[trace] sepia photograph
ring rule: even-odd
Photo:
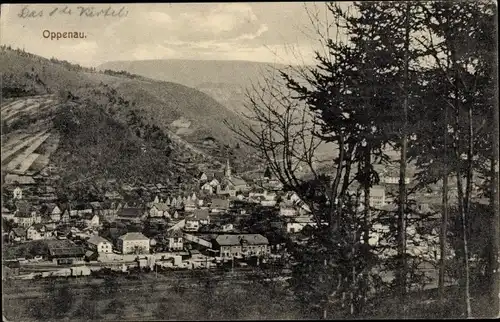
[[[2,321],[155,321],[417,319],[500,319],[500,245],[498,51],[498,5],[494,0],[412,1],[98,3],[2,4],[0,12],[0,85],[2,261]]]

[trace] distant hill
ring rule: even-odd
[[[102,70],[108,69],[118,71],[124,71],[150,78],[178,83],[195,88],[209,95],[222,104],[230,111],[239,114],[249,112],[244,106],[248,101],[246,97],[246,90],[253,91],[252,86],[261,83],[267,75],[278,77],[276,70],[290,70],[288,65],[243,61],[197,60],[166,59],[160,60],[115,61],[107,62],[96,68]],[[322,159],[334,157],[337,153],[336,148],[329,144],[322,144],[317,148],[318,158]],[[387,151],[393,158],[395,151]]]
[[[148,60],[126,61],[113,61],[102,64],[97,67],[98,70],[110,69],[119,71],[120,70],[154,79],[179,83],[188,86],[197,88],[206,86],[210,84],[225,86],[228,84],[233,85],[250,85],[261,78],[263,74],[273,65],[269,63],[264,63],[247,61],[215,60],[195,60],[168,59],[164,60]],[[280,68],[287,67],[279,64],[274,66]]]
[[[170,59],[166,60],[115,61],[104,63],[96,68],[102,70],[108,69],[118,71],[124,71],[154,79],[178,83],[195,88],[209,95],[228,108],[230,111],[240,113],[244,111],[243,105],[246,100],[245,94],[247,89],[249,89],[260,81],[274,69],[287,69],[286,65],[244,61],[193,60]]]

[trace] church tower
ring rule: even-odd
[[[231,178],[231,170],[230,166],[229,159],[227,159],[225,170],[225,177],[227,178]]]

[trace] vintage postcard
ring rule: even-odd
[[[500,317],[498,46],[497,4],[493,0],[467,1],[276,2],[57,4],[2,4],[0,14],[2,249],[2,321],[278,320],[345,319],[484,318]]]

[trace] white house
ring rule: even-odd
[[[52,237],[52,232],[47,230],[44,224],[34,224],[29,227],[26,232],[26,236],[27,240],[38,240],[50,238]]]
[[[52,221],[57,222],[61,220],[62,211],[61,210],[56,204],[49,204],[47,209],[48,213],[49,214]]]
[[[297,216],[298,212],[295,206],[292,204],[288,202],[282,202],[280,205],[280,216],[289,217]]]
[[[94,235],[90,237],[87,241],[88,247],[92,250],[97,252],[98,253],[112,253],[112,243],[109,241],[99,236]]]
[[[376,208],[381,208],[385,206],[386,205],[385,194],[385,188],[382,186],[373,186],[370,190],[370,206]],[[363,198],[364,194],[362,190],[361,194],[361,198]]]
[[[211,180],[208,184],[214,188],[220,185],[220,182],[215,178]]]
[[[214,192],[214,188],[211,184],[207,182],[208,183],[206,183],[201,186],[201,190],[209,194],[213,194]]]
[[[274,207],[276,204],[277,203],[276,200],[270,200],[264,199],[260,201],[260,203],[262,206],[269,207]]]
[[[164,217],[164,216],[168,217],[171,215],[168,213],[169,207],[167,203],[154,203],[152,207],[151,207],[149,211],[149,215],[152,217]]]
[[[168,249],[171,251],[176,251],[183,250],[183,233],[179,230],[172,230],[168,231],[165,237],[168,241]]]
[[[96,228],[100,226],[100,220],[98,215],[97,214],[87,213],[89,214],[84,214],[82,217],[86,226]]]
[[[118,248],[122,254],[148,254],[150,247],[150,240],[145,236],[141,233],[135,232],[131,232],[123,235],[118,238]]]
[[[23,192],[21,188],[20,187],[16,187],[13,191],[13,199],[15,199],[19,200],[23,198]]]
[[[205,182],[209,179],[208,178],[207,174],[203,172],[203,174],[202,172],[199,178],[200,183],[201,182]]]
[[[186,212],[190,212],[195,210],[196,208],[197,210],[197,201],[192,199],[188,200],[184,203],[184,209]]]
[[[194,231],[198,231],[200,226],[200,224],[199,220],[196,220],[196,219],[192,217],[185,220],[184,229],[184,230],[193,232]]]

